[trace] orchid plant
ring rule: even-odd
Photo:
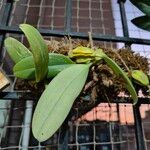
[[[49,84],[44,87],[46,87],[39,100],[35,109],[32,122],[32,128],[33,134],[36,139],[41,142],[46,140],[52,136],[56,132],[63,122],[67,116],[74,102],[79,95],[83,88],[86,82],[90,68],[97,63],[101,63],[101,61],[105,61],[108,66],[112,69],[115,74],[124,80],[125,87],[129,92],[133,100],[133,104],[137,104],[138,97],[130,78],[134,79],[137,83],[147,87],[150,83],[146,74],[139,70],[134,70],[130,72],[130,77],[129,79],[128,74],[121,69],[120,66],[105,54],[102,49],[96,49],[96,50],[87,47],[79,46],[69,51],[68,56],[56,53],[49,53],[48,48],[43,38],[40,34],[39,31],[32,26],[27,24],[21,24],[20,28],[24,33],[30,45],[29,49],[27,48],[21,43],[12,37],[8,37],[5,41],[5,46],[9,55],[15,63],[13,70],[15,76],[22,79],[33,80],[37,83],[47,81],[49,79],[51,79]]]

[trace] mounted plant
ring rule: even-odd
[[[116,51],[109,49],[103,49],[99,47],[88,47],[88,45],[81,42],[67,44],[56,41],[45,41],[37,30],[32,26],[25,24],[21,24],[20,28],[24,33],[30,45],[29,49],[25,47],[22,43],[10,37],[5,40],[5,46],[10,56],[15,63],[13,70],[15,76],[22,79],[29,80],[30,82],[38,85],[41,82],[45,84],[45,88],[38,102],[33,116],[32,127],[33,134],[37,140],[41,142],[46,140],[52,136],[59,128],[67,116],[72,107],[82,105],[83,98],[90,101],[85,107],[90,108],[90,109],[100,102],[100,99],[108,99],[111,103],[111,97],[115,98],[121,91],[128,92],[132,99],[134,106],[137,102],[138,98],[137,94],[138,90],[142,88],[148,90],[149,82],[147,75],[148,69],[148,64],[147,59],[135,54],[129,50],[120,50]],[[77,98],[79,102],[74,102]],[[133,59],[135,59],[135,63],[133,63]],[[54,53],[55,50],[58,53]]]

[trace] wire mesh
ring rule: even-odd
[[[39,0],[35,1],[31,0],[22,0],[22,1],[15,3],[13,9],[11,16],[10,26],[11,25],[18,25],[24,22],[25,23],[29,23],[33,25],[34,26],[43,28],[47,29],[51,29],[64,30],[64,26],[65,22],[64,23],[65,17],[65,8],[66,2],[63,0],[60,2],[57,0],[48,1],[46,0]],[[19,13],[20,12],[22,13]]]
[[[141,38],[149,39],[150,35],[150,33],[141,29],[137,28],[136,26],[131,23],[131,21],[132,19],[141,15],[142,15],[142,12],[141,12],[133,5],[128,1],[126,1],[125,5],[125,9],[127,18],[127,22],[128,26],[129,34],[130,37]],[[113,20],[114,18],[115,28],[116,35],[120,35],[123,36],[123,31],[122,27],[121,18],[120,14],[119,5],[112,0]],[[149,58],[149,53],[150,55],[149,49],[149,45],[142,45],[132,44],[131,47],[134,51],[139,53],[143,56]],[[120,43],[116,46],[118,46],[118,48],[122,48],[124,45],[124,43]]]
[[[80,117],[78,107],[74,111],[70,113],[69,117],[56,134],[46,142],[40,143],[34,138],[31,131],[31,121],[25,122],[25,115],[28,111],[32,112],[36,104],[36,102],[31,105],[27,105],[27,102],[20,100],[18,101],[8,101],[8,104],[2,102],[0,110],[0,118],[4,118],[0,124],[0,140],[1,145],[0,149],[4,150],[15,149],[25,150],[30,149],[36,150],[45,149],[55,150],[59,149],[80,150],[126,150],[137,149],[136,145],[133,110],[132,105],[128,104],[101,104],[96,107],[84,115]],[[112,14],[118,9],[118,4],[112,0],[112,8],[111,5],[110,0],[72,0],[72,23],[71,27],[72,31],[82,32],[86,32],[90,31],[94,33],[111,34],[120,34],[122,31],[120,17],[119,19],[120,12],[118,11],[117,15]],[[8,26],[17,26],[21,23],[29,23],[39,28],[58,30],[62,31],[65,30],[66,7],[67,1],[63,0],[62,1],[56,0],[21,0],[13,4],[13,8]],[[12,83],[10,87],[5,90],[14,91],[17,79],[12,74],[12,68],[13,64],[4,48],[3,51],[3,58],[1,66],[6,72],[10,78]],[[148,127],[149,125],[149,112],[149,105],[142,105],[141,108],[142,123],[143,127],[145,144],[147,149],[148,150],[150,146],[149,131]],[[148,57],[149,53],[148,50],[145,50],[145,45],[137,48],[137,44],[134,49],[140,49],[140,53]],[[101,43],[105,47],[116,47],[120,43],[102,42]],[[24,36],[16,34],[7,34],[7,36],[12,36],[25,43]],[[23,145],[25,131],[29,133],[28,137],[29,143],[27,147]],[[3,4],[7,4],[5,0],[0,3],[0,12]],[[132,31],[129,32],[132,37]],[[136,29],[134,32],[134,37],[135,35]],[[129,2],[128,4],[127,9],[129,6]],[[138,32],[137,35],[139,37]]]
[[[150,128],[149,130],[150,121],[150,117],[149,119],[150,113],[150,105],[141,105],[140,110],[142,118],[143,117],[142,121],[142,125],[144,134],[144,138],[145,142],[146,150],[150,149],[150,137],[149,134],[150,136],[149,132]]]
[[[107,149],[130,149],[135,149],[135,135],[133,123],[121,123],[119,122],[119,118],[115,118],[116,114],[113,115],[111,108],[106,112],[105,108],[105,104],[98,106],[99,111],[101,112],[96,112],[92,111],[89,113],[101,113],[101,119],[99,115],[93,119],[89,117],[85,116],[75,121],[68,121],[68,127],[66,131],[68,137],[67,140],[68,145],[68,149],[72,150],[77,149],[90,149],[97,150],[106,148]],[[20,149],[26,148],[29,149],[40,149],[44,148],[55,149],[53,150],[58,149],[59,145],[61,139],[60,138],[62,133],[61,129],[50,139],[47,141],[42,143],[38,143],[33,137],[31,133],[30,138],[30,145],[27,147],[23,147],[22,142],[23,133],[25,129],[30,127],[29,123],[28,125],[23,123],[24,110],[31,109],[27,107],[26,108],[25,104],[21,104],[19,101],[12,109],[13,109],[12,120],[11,125],[5,125],[5,131],[3,128],[3,134],[2,132],[1,136],[5,137],[3,138],[1,144],[5,147],[1,147],[1,149],[15,149],[13,148]],[[104,116],[109,114],[110,118],[106,121]],[[5,135],[6,130],[9,136]],[[109,106],[114,109],[115,105],[113,106]],[[90,116],[93,118],[94,114]],[[123,113],[127,113],[126,111]]]
[[[123,149],[121,150],[130,149],[136,149],[134,125],[133,126],[134,121],[129,119],[127,114],[129,111],[124,110],[124,114],[126,114],[126,119],[123,121],[121,123],[119,118],[116,118],[116,114],[113,114],[111,110],[112,108],[109,109],[109,111],[106,111],[106,104],[102,104],[96,108],[100,110],[100,112],[95,112],[96,113],[100,113],[101,115],[101,119],[99,115],[93,119],[89,117],[85,116],[79,119],[78,121],[74,122],[70,121],[68,122],[68,126],[69,126],[66,132],[68,131],[68,147],[70,150],[75,149],[87,149],[91,150],[91,149],[95,150],[104,149],[111,149],[118,150]],[[23,124],[23,119],[20,118],[24,116],[24,110],[29,109],[31,108],[29,107],[24,107],[26,106],[22,104],[21,105],[19,101],[18,104],[12,108],[13,110],[12,120],[15,121],[14,125],[6,125],[4,126],[5,130],[3,129],[3,133],[1,133],[1,145],[5,145],[8,140],[10,142],[8,147],[1,147],[1,149],[20,149],[27,148],[22,146],[22,136],[24,129],[30,127],[30,125],[28,124]],[[58,149],[59,145],[61,129],[51,138],[51,139],[43,143],[39,143],[32,137],[34,136],[30,136],[30,146],[26,147],[29,149],[40,149],[45,148]],[[144,125],[145,139],[145,140],[148,146],[149,142],[150,142],[149,137],[149,122],[148,118],[146,122],[144,119],[143,127]],[[7,108],[3,107],[0,108],[9,110],[12,109],[7,106]],[[107,119],[106,121],[104,116],[105,116],[109,115],[110,117],[108,120]],[[142,108],[143,109],[142,113],[144,113],[146,109]],[[112,104],[113,105],[109,107],[116,107],[116,106]],[[9,136],[6,137],[6,131]],[[93,118],[94,114],[90,116]],[[3,128],[4,127],[2,125],[1,128]],[[92,110],[91,113],[94,113]],[[141,117],[145,118],[145,116]],[[149,109],[148,107],[147,112]],[[122,107],[119,108],[122,109]],[[6,116],[5,119],[7,119]],[[149,147],[146,148],[149,149]],[[15,140],[14,138],[15,135]]]

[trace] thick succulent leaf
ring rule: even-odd
[[[74,62],[68,57],[64,55],[55,53],[49,53],[49,63],[48,64],[49,66],[54,65],[67,64],[74,64]]]
[[[139,11],[140,10],[147,15],[150,15],[150,0],[130,0],[132,4],[136,6],[138,9],[139,7]]]
[[[135,19],[131,20],[133,24],[140,28],[145,30],[150,31],[150,16],[140,16],[142,17],[133,18]]]
[[[88,65],[77,64],[73,66],[66,69],[61,72],[52,80],[43,93],[37,105],[33,116],[32,127],[33,134],[36,139],[41,142],[46,140],[52,136],[57,130],[61,125],[67,116],[71,108],[74,101],[80,93],[86,81],[89,70],[89,65]]]
[[[10,56],[15,63],[19,62],[21,60],[26,57],[31,56],[32,54],[24,45],[17,40],[13,38],[9,37],[6,39],[5,39],[4,43],[7,51]]]
[[[56,76],[56,75],[65,69],[72,66],[77,65],[75,64],[60,64],[62,65],[58,65],[48,66],[48,71],[47,78],[52,78]]]
[[[60,72],[66,68],[67,68],[72,65],[74,64],[74,62],[66,56],[60,54],[50,53],[49,55],[48,70],[47,74],[47,78],[51,78],[55,76]],[[28,57],[23,59],[15,65],[13,69],[14,73],[15,76],[19,78],[26,79],[35,79],[35,70],[33,56]]]
[[[141,70],[133,70],[131,73],[131,75],[135,82],[139,84],[144,86],[148,86],[149,84],[149,80],[147,75]]]
[[[19,71],[15,71],[14,74],[15,76],[22,79],[26,79],[31,80],[36,79],[32,77],[35,77],[35,68],[30,68],[28,69],[27,69]]]
[[[23,31],[27,38],[30,45],[30,48],[33,54],[34,59],[35,69],[36,82],[38,82],[42,80],[43,80],[47,73],[48,69],[48,58],[49,60],[48,53],[48,48],[43,38],[40,34],[37,29],[36,30],[33,26],[26,24],[21,24],[20,27],[22,31]]]
[[[25,58],[20,61],[14,66],[13,71],[15,76],[19,78],[26,79],[30,79],[28,80],[33,79],[35,79],[35,69],[34,65],[33,56],[31,56],[26,58]]]
[[[19,70],[20,66],[16,66],[14,69],[14,75],[19,78],[23,79],[34,80],[35,78],[35,70],[34,66],[32,69],[30,66],[26,66],[26,70],[24,67],[20,69]],[[74,64],[66,64],[62,65],[58,65],[48,66],[48,69],[47,78],[52,78],[54,77],[59,73],[65,69],[71,66],[76,65]]]
[[[67,68],[73,65],[74,63],[70,58],[61,54],[51,53],[50,52],[49,56],[48,71],[47,78],[51,78],[56,76],[58,73]]]
[[[124,71],[110,58],[106,55],[103,57],[106,62],[109,66],[114,72],[117,76],[119,76],[123,78],[125,82],[125,86],[127,90],[128,90],[131,95],[134,102],[134,104],[136,104],[138,99],[138,97],[134,87],[132,83]]]

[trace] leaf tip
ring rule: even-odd
[[[25,28],[34,28],[34,27],[28,24],[27,24],[23,23],[25,24],[20,24],[19,27],[23,32],[24,27]]]
[[[134,99],[133,105],[136,105],[138,101],[138,98]]]

